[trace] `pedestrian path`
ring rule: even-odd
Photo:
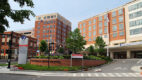
[[[50,71],[45,72],[41,71],[11,71],[5,67],[0,67],[0,73],[4,73],[17,74],[31,75],[40,76],[51,76],[66,77],[142,77],[142,75],[139,73],[85,73],[79,72],[81,73],[76,73],[62,72],[58,73],[60,72],[55,73],[57,72],[48,72]]]

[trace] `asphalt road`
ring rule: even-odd
[[[92,69],[88,71],[85,72],[88,73],[88,72],[91,73],[96,73],[94,72],[98,69],[101,69],[102,71],[100,72],[105,73],[132,73],[136,72],[132,70],[132,67],[137,66],[142,66],[142,59],[121,59],[117,60],[114,60],[112,63],[97,67]]]
[[[50,77],[36,76],[23,75],[11,74],[0,74],[0,80],[142,80],[142,78],[89,78],[85,77],[87,78],[75,77],[52,77],[48,76]]]

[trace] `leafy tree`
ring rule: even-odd
[[[78,28],[76,29],[72,32],[70,32],[67,39],[66,40],[66,44],[67,48],[73,52],[74,53],[81,51],[84,49],[84,44],[85,46],[86,42],[83,37],[82,35],[81,37],[80,30]]]
[[[95,51],[94,46],[90,45],[92,46],[90,46],[85,50],[89,52],[89,54],[94,55],[95,55]]]
[[[105,48],[106,44],[103,39],[103,38],[99,36],[97,37],[95,42],[97,42],[95,44],[96,52],[100,55],[105,52]]]
[[[62,53],[64,53],[64,48],[63,47],[59,47],[59,50],[58,48],[57,52]]]
[[[48,47],[47,44],[45,40],[42,40],[40,43],[39,48],[42,55],[44,55],[45,52],[49,52],[47,50]]]
[[[35,14],[30,10],[23,10],[25,9],[20,10],[16,10],[12,9],[9,3],[9,0],[0,0],[0,33],[3,33],[6,29],[7,28],[9,27],[9,23],[7,19],[7,18],[11,18],[14,22],[18,22],[23,23],[25,19],[31,20],[30,19],[29,17],[30,15],[35,16]],[[33,4],[32,0],[12,0],[14,1],[20,4],[19,5],[22,9],[25,5],[32,8],[33,8],[34,4]]]

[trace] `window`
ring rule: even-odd
[[[46,19],[46,16],[43,18]]]
[[[142,25],[142,19],[138,20],[137,20],[129,22],[129,26],[131,27],[138,26]]]
[[[51,28],[54,26],[50,25],[50,29]]]
[[[40,22],[38,22],[38,25],[40,25]]]
[[[96,31],[94,31],[93,33],[94,37],[96,35]]]
[[[102,29],[99,29],[99,34],[102,34]]]
[[[96,23],[96,19],[94,19],[93,21],[94,25]]]
[[[85,28],[83,28],[83,32],[85,32]]]
[[[96,25],[93,25],[93,29],[96,29]]]
[[[113,25],[113,31],[117,31],[117,26],[115,25]]]
[[[118,11],[119,15],[123,14],[123,9],[121,9]]]
[[[42,19],[40,18],[42,17],[38,17],[38,20]]]
[[[49,33],[49,30],[47,30],[47,33]]]
[[[128,10],[131,11],[141,8],[142,8],[142,2],[135,4],[128,7]]]
[[[37,29],[40,29],[40,26],[38,26]]]
[[[138,28],[130,30],[130,35],[133,35],[142,34],[142,28]]]
[[[49,17],[51,16],[47,16],[47,19],[51,18]]]
[[[89,37],[91,37],[91,32],[89,32]]]
[[[39,32],[41,31],[37,31],[37,34],[41,33]]]
[[[104,38],[107,38],[107,35],[104,35]]]
[[[107,33],[107,27],[104,28],[104,33]]]
[[[53,18],[53,16],[50,17]]]
[[[129,14],[129,18],[131,19],[136,18],[142,16],[142,11],[137,11],[139,12],[136,12]]]
[[[115,18],[113,19],[112,20],[112,24],[116,24],[116,18]]]
[[[102,16],[100,16],[99,19],[99,21],[102,21]]]
[[[83,37],[85,37],[85,33],[84,32]]]
[[[123,22],[123,16],[120,16],[119,18],[119,22]]]
[[[112,12],[112,17],[115,17],[116,15],[116,11]]]
[[[108,26],[108,24],[106,20],[104,23],[104,26]]]
[[[91,26],[89,26],[89,31],[91,31]]]
[[[37,35],[37,39],[38,38],[41,36]]]
[[[102,27],[102,22],[99,22],[99,27]]]
[[[104,17],[105,21],[107,18],[107,14],[105,14]]]
[[[94,42],[96,39],[96,37],[93,37]]]
[[[113,36],[114,38],[117,37],[117,33],[113,33]]]
[[[119,24],[119,30],[124,30],[124,24]]]
[[[85,23],[83,23],[83,26],[85,26]]]
[[[123,36],[124,35],[124,31],[118,33],[120,34],[118,35]]]
[[[47,28],[49,28],[49,25],[47,25]]]
[[[43,28],[46,28],[46,26],[43,26]]]
[[[43,30],[43,34],[44,33],[47,31]]]
[[[90,37],[88,41],[91,41],[91,39]]]
[[[91,21],[89,21],[89,25],[91,25]]]

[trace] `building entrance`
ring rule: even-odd
[[[142,58],[142,51],[132,51],[132,53],[134,56],[134,58]]]
[[[126,53],[127,52],[114,52],[114,59],[126,59],[126,55],[127,57]]]

